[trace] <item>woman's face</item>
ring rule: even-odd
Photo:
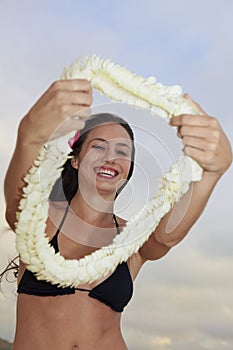
[[[77,158],[72,161],[73,167],[77,168],[79,172],[79,187],[81,191],[83,187],[88,186],[89,190],[98,192],[103,197],[110,200],[114,199],[117,189],[123,185],[127,178],[131,164],[132,142],[128,133],[120,124],[110,123],[105,125],[101,125],[91,130],[83,144],[81,151]]]

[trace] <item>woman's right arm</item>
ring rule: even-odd
[[[20,122],[15,150],[5,177],[4,187],[4,191],[6,203],[6,220],[10,227],[14,230],[16,221],[16,213],[18,209],[19,202],[22,195],[22,188],[25,186],[24,177],[38,155],[44,143],[53,138],[57,138],[73,130],[79,130],[83,128],[85,124],[85,120],[90,114],[89,108],[92,102],[92,91],[90,83],[87,80],[77,79],[58,81],[52,84],[49,89],[45,92],[28,113]],[[78,114],[81,118],[79,120],[71,117]]]

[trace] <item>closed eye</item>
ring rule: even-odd
[[[126,157],[127,156],[129,155],[125,152],[121,150],[118,150],[117,153],[118,154]]]
[[[93,145],[92,148],[99,150],[105,150],[105,147],[98,145]]]

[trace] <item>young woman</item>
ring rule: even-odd
[[[5,178],[6,218],[11,228],[15,229],[16,213],[24,184],[23,178],[42,146],[53,133],[53,137],[59,137],[62,133],[75,129],[80,131],[70,143],[73,151],[71,159],[67,161],[62,176],[55,185],[50,197],[50,205],[46,231],[55,250],[68,259],[78,259],[111,242],[115,235],[119,233],[126,223],[123,219],[114,215],[114,200],[132,175],[134,158],[134,142],[132,130],[124,120],[110,114],[95,115],[88,119],[87,108],[92,104],[92,94],[89,82],[85,80],[57,81],[50,87],[22,120],[19,126],[16,148]],[[190,185],[190,202],[183,218],[170,234],[166,233],[169,220],[178,216],[186,199],[182,198],[179,204],[161,220],[159,225],[142,248],[125,263],[120,264],[112,274],[98,281],[75,288],[61,288],[44,281],[39,281],[26,269],[24,264],[20,262],[18,278],[17,326],[13,350],[40,350],[44,349],[69,350],[75,349],[84,350],[127,350],[126,345],[121,334],[120,325],[121,313],[132,296],[134,280],[143,264],[148,260],[155,260],[160,258],[185,237],[191,227],[201,214],[217,182],[230,165],[232,161],[231,147],[227,138],[216,119],[207,115],[187,94],[185,97],[204,115],[183,115],[173,118],[171,125],[178,127],[178,136],[182,138],[185,153],[197,160],[204,169],[202,180]],[[62,123],[62,132],[58,127]]]

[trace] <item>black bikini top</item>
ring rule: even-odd
[[[42,296],[57,296],[73,294],[78,291],[88,292],[89,296],[96,299],[105,304],[115,311],[122,312],[124,308],[128,303],[132,297],[133,291],[133,283],[127,263],[125,262],[119,264],[113,273],[106,279],[91,290],[82,288],[66,287],[65,288],[54,285],[46,281],[38,280],[32,272],[26,269],[19,283],[17,292],[31,295]],[[50,244],[54,247],[56,254],[59,250],[58,243],[58,235],[64,223],[69,207],[67,206],[64,216],[56,233],[50,242]],[[117,230],[117,234],[119,234],[119,226],[114,214],[113,216]]]

